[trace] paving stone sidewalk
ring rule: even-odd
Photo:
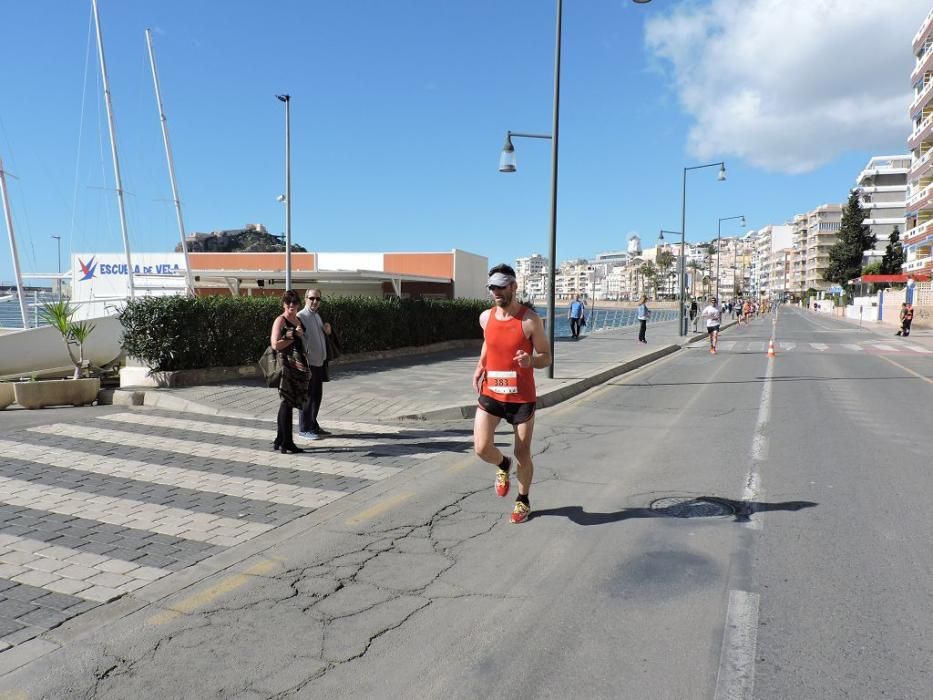
[[[321,420],[326,425],[328,419],[353,420],[454,420],[473,417],[477,397],[470,384],[478,356],[477,349],[460,349],[437,353],[363,362],[334,368],[332,381],[325,384]],[[565,400],[613,377],[676,351],[685,343],[706,336],[692,334],[684,338],[679,336],[676,321],[648,325],[648,345],[637,343],[637,326],[592,332],[574,340],[567,338],[556,338],[555,378],[547,379],[546,370],[536,370],[539,407],[544,408]],[[236,380],[219,384],[147,391],[144,405],[201,413],[273,419],[279,403],[277,392],[257,380]]]

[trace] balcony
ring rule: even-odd
[[[903,243],[906,245],[918,242],[928,234],[933,233],[933,219],[931,219],[905,232]]]
[[[933,184],[928,184],[908,199],[907,202],[906,208],[911,211],[915,211],[926,208],[931,202],[931,198],[933,198]]]
[[[916,127],[911,134],[908,139],[907,145],[910,150],[914,150],[920,147],[921,144],[930,139],[933,132],[933,110],[931,110]]]
[[[931,163],[933,163],[933,148],[929,148],[912,166],[909,174],[909,178],[912,182],[917,180],[929,171]]]
[[[928,15],[927,15],[920,28],[913,38],[912,43],[912,50],[915,55],[918,52],[923,43],[926,38],[927,33],[933,23],[933,11],[932,9]]]
[[[933,68],[933,52],[929,39],[924,46],[924,52],[922,56],[917,62],[911,74],[911,84],[917,81],[924,73],[924,72]]]
[[[910,107],[909,111],[910,115],[914,115],[925,106],[931,95],[933,95],[933,79],[929,78],[929,73],[926,77],[925,83],[921,91],[917,94]]]

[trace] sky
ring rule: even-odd
[[[506,131],[551,133],[556,3],[530,0],[276,0],[99,0],[132,251],[172,251],[179,239],[144,33],[151,28],[187,233],[263,224],[273,233],[284,232],[284,207],[275,198],[284,191],[284,106],[274,95],[291,94],[292,240],[312,251],[444,251],[457,248],[488,257],[491,264],[549,250],[550,141],[515,139],[518,173],[501,175],[496,167]],[[745,215],[749,230],[786,221],[823,203],[842,202],[871,155],[905,154],[909,123],[911,40],[930,8],[929,0],[653,0],[565,0],[563,13],[557,245],[557,261],[623,249],[633,233],[651,248],[660,229],[679,230],[683,167],[725,160],[729,179],[718,183],[715,168],[691,171],[688,178],[686,229],[689,242],[715,238],[718,218]],[[90,0],[0,0],[5,49],[0,70],[0,157],[8,174],[9,197],[23,272],[55,272],[59,235],[64,268],[71,253],[122,252],[122,240]],[[0,282],[13,281],[12,259],[5,241],[0,244]],[[723,235],[744,233],[733,220],[723,224]]]

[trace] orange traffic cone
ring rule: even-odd
[[[772,338],[769,342],[768,348],[767,355],[769,358],[773,358],[776,356],[773,339]]]

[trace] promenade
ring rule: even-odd
[[[356,420],[375,421],[422,420],[441,421],[473,418],[477,398],[471,383],[479,353],[478,343],[476,347],[335,366],[331,374],[333,380],[325,385],[320,421],[326,426],[328,420]],[[546,370],[536,370],[539,409],[552,406],[618,375],[676,351],[690,340],[703,338],[706,334],[692,334],[684,338],[678,335],[676,321],[648,325],[647,345],[637,343],[637,325],[585,334],[578,340],[556,338],[555,378],[546,378]],[[277,391],[266,387],[260,380],[238,380],[211,385],[146,391],[144,405],[164,409],[233,417],[274,419],[279,403]]]

